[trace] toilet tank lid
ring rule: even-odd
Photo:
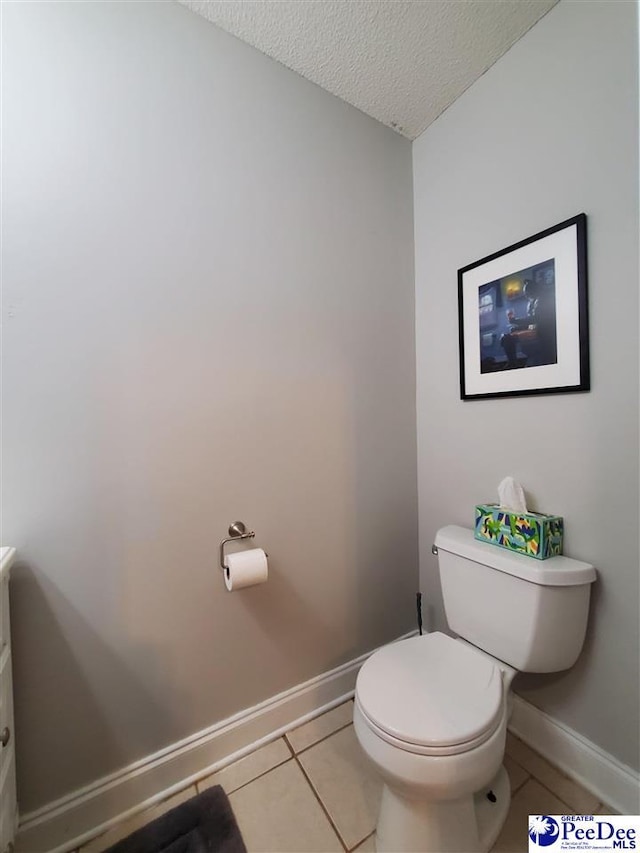
[[[591,583],[597,578],[595,568],[590,564],[564,556],[556,556],[539,562],[528,556],[510,552],[497,546],[477,541],[472,530],[455,525],[449,525],[438,530],[435,539],[435,545],[440,550],[463,557],[500,571],[540,585],[551,586],[573,586]]]

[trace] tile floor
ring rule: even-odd
[[[381,790],[381,786],[368,767],[355,737],[352,724],[352,705],[351,700],[292,731],[127,822],[120,824],[81,848],[77,853],[99,853],[147,822],[209,786],[220,784],[228,795],[249,853],[342,853],[348,851],[371,853],[375,850],[373,835]],[[508,735],[505,764],[511,781],[512,801],[507,820],[492,853],[527,853],[527,818],[528,814],[613,813],[611,809],[567,777],[517,738]]]

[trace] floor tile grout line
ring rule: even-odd
[[[288,738],[288,733],[283,734],[283,738],[289,751],[291,755],[291,757],[295,757],[295,750],[293,746],[290,742]]]
[[[224,791],[229,796],[244,788],[276,769],[291,761],[296,756],[291,756],[283,760],[263,771],[235,788],[231,791]],[[221,784],[220,782],[215,784]],[[222,785],[222,786],[224,790],[224,785]]]
[[[578,785],[580,787],[579,783],[574,780],[563,771],[558,768],[541,755],[536,752],[536,757],[539,757],[543,761],[554,771],[574,784]],[[505,752],[505,755],[522,769],[533,776],[535,775],[531,769],[524,763],[509,752]]]
[[[304,747],[298,751],[293,751],[296,756],[304,753],[327,740],[334,735],[343,730],[353,725],[352,720],[329,733],[324,736],[318,740]],[[295,747],[291,747],[295,750]]]
[[[313,794],[334,831],[345,853],[349,853],[349,849],[338,828],[328,811],[315,788],[310,778],[296,755],[294,756],[294,760],[300,769]]]
[[[375,828],[373,832],[372,832],[360,841],[352,848],[350,848],[349,853],[357,853],[357,848],[375,835]]]
[[[572,811],[574,807],[567,803],[565,799],[546,782],[525,766],[509,755],[509,758],[517,764],[522,770],[528,774],[528,779],[520,785],[511,793],[521,790],[525,783],[532,779],[543,787],[557,799]],[[568,781],[584,791],[591,796],[596,796],[570,777],[562,774]],[[598,801],[598,807],[600,807],[605,803]]]
[[[527,774],[526,778],[520,782],[520,784],[513,788],[512,788],[511,792],[512,798],[530,779],[534,778],[530,775],[532,774]]]
[[[558,793],[553,791],[550,787],[541,780],[534,776],[532,776],[537,782],[563,804],[568,810],[565,814],[571,813],[578,814],[578,811],[572,806],[565,801]],[[599,802],[597,806],[601,805]]]
[[[532,774],[531,773],[529,779],[518,788],[520,792],[528,782],[533,780],[542,787],[563,805],[568,810],[562,814],[570,814],[568,813],[578,814],[578,812],[574,810],[572,806],[559,796],[560,795],[541,780]],[[599,803],[599,807],[603,804]]]
[[[518,738],[514,734],[510,735],[514,738],[528,750],[532,753],[534,757],[540,760],[560,776],[579,787],[583,787],[579,782],[574,779],[564,770],[555,764],[549,759]],[[505,754],[509,756],[512,760],[529,773],[534,776],[532,771],[520,760],[507,750],[505,750]]]
[[[354,698],[349,698],[340,704],[335,706],[328,711],[326,711],[313,717],[306,722],[295,726],[287,730],[286,735],[297,731],[300,731],[305,728],[338,710],[350,704],[354,704]]]
[[[353,703],[353,699],[350,699],[345,702],[337,706],[331,711],[326,712],[304,724],[291,729],[285,732],[284,736],[295,754],[299,754],[311,748],[317,744],[325,740],[333,734],[352,724],[353,720],[353,714],[351,714],[351,720],[347,723],[339,725],[337,728],[326,734],[317,740],[303,747],[299,750],[296,750],[294,745],[289,740],[289,736],[295,732],[300,730],[321,719],[325,714],[329,714],[338,709]]]
[[[525,772],[529,775],[529,777],[534,779],[558,799],[566,805],[570,805],[566,801],[534,772],[511,754],[506,751],[506,755]],[[540,754],[532,750],[536,755],[563,778],[573,785],[582,790],[590,796],[596,797],[581,784]],[[598,802],[601,807],[603,802]]]

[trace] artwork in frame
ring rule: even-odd
[[[586,215],[582,213],[574,217],[458,270],[460,377],[460,390],[462,400],[581,391],[590,390],[588,331]]]

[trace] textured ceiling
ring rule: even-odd
[[[337,96],[413,140],[500,57],[558,1],[554,0],[178,0],[178,2]]]

